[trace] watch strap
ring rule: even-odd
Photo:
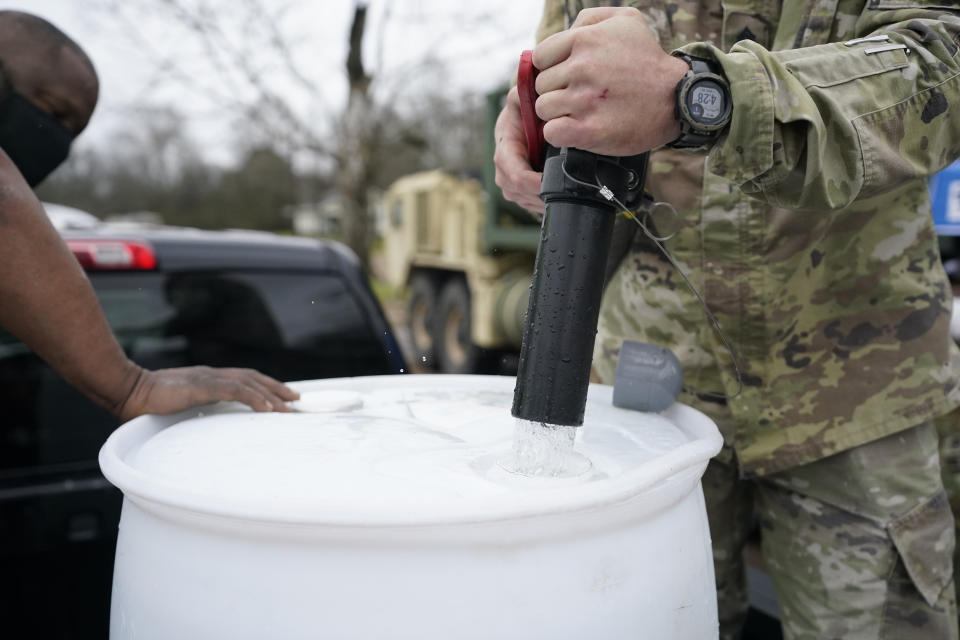
[[[692,57],[684,53],[673,53],[689,65],[690,69],[677,84],[675,91],[676,98],[675,115],[681,126],[681,135],[666,146],[676,149],[691,149],[698,148],[711,143],[719,137],[720,130],[701,130],[696,128],[681,111],[681,96],[683,88],[697,77],[709,76],[722,80],[726,84],[725,76],[720,65],[705,59]],[[728,89],[727,91],[727,100],[731,99]]]

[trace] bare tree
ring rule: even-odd
[[[315,76],[296,54],[299,42],[284,30],[284,19],[298,7],[294,0],[97,0],[102,19],[121,26],[136,47],[158,62],[153,77],[144,82],[148,90],[172,79],[222,112],[239,118],[256,148],[267,144],[292,160],[310,159],[311,164],[331,167],[344,215],[344,239],[366,265],[372,234],[370,190],[404,170],[415,170],[450,156],[450,151],[429,153],[429,138],[439,133],[419,120],[423,114],[400,115],[401,95],[415,95],[422,102],[431,85],[424,78],[444,65],[428,55],[387,76],[382,71],[385,59],[386,29],[391,19],[392,0],[378,5],[378,29],[372,32],[368,0],[355,0],[347,36],[347,53],[344,67],[347,93],[343,107],[334,108],[327,100],[329,79]],[[173,50],[147,31],[150,25],[169,24],[168,37],[177,40]],[[436,89],[438,112],[449,113],[454,105]],[[299,101],[313,104],[313,117],[304,117],[304,109],[291,106]],[[375,51],[375,68],[366,65],[363,54],[365,48]],[[451,35],[452,29],[437,29],[435,45]],[[210,73],[197,73],[193,67],[202,59]],[[421,20],[426,16],[414,15],[408,19]],[[471,141],[469,133],[458,138]],[[429,52],[430,42],[422,46]]]
[[[367,5],[359,2],[355,6],[349,36],[349,44],[346,66],[349,89],[347,104],[340,122],[338,152],[336,156],[338,169],[336,182],[338,187],[344,212],[344,223],[345,241],[357,254],[363,264],[368,264],[371,229],[368,197],[372,165],[377,151],[380,123],[372,117],[374,109],[369,90],[371,80],[364,67],[362,53],[366,25]]]

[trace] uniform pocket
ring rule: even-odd
[[[936,167],[945,150],[952,145],[944,115],[937,119],[945,110],[942,105],[946,102],[944,88],[933,87],[889,107],[864,114],[853,119],[862,158],[863,178],[860,194],[861,199],[889,190],[892,186],[901,185],[907,180],[924,177],[929,173],[931,167]],[[911,135],[904,135],[908,130]]]
[[[951,3],[947,2],[934,3],[928,2],[918,2],[915,0],[870,0],[868,8],[881,10],[888,9],[922,8],[937,9],[955,9],[960,8],[960,2],[955,2]]]
[[[941,490],[932,498],[891,523],[887,528],[892,540],[914,585],[930,607],[935,605],[945,587],[951,582],[953,576],[954,522],[945,491]]]
[[[867,47],[846,47],[835,44],[829,44],[778,54],[789,72],[802,83],[805,89],[813,87],[825,88],[832,87],[856,80],[907,67],[909,62],[903,50],[890,50],[872,54],[866,54]],[[857,88],[851,88],[849,93],[855,95],[859,92]]]

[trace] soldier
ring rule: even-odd
[[[742,549],[755,517],[761,522],[763,556],[778,593],[787,638],[957,638],[956,602],[952,576],[953,522],[940,474],[935,420],[960,404],[956,375],[950,366],[950,288],[939,260],[925,177],[960,156],[960,117],[950,106],[960,99],[960,3],[893,0],[823,0],[743,2],[638,0],[629,8],[587,8],[575,0],[547,0],[533,61],[539,73],[537,107],[548,143],[622,157],[667,145],[652,156],[649,189],[679,212],[667,248],[704,297],[739,360],[740,374],[696,298],[648,238],[618,223],[614,240],[628,247],[606,288],[593,364],[602,381],[612,382],[619,346],[625,338],[671,347],[683,364],[687,390],[681,399],[716,419],[726,446],[704,475],[718,586],[721,638],[738,638],[747,609]],[[514,90],[496,126],[498,183],[509,198],[534,210],[544,210],[537,196],[540,177],[527,163]]]

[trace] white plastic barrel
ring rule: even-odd
[[[699,412],[678,403],[659,415],[614,408],[611,387],[591,385],[584,426],[578,430],[576,450],[590,461],[589,469],[572,477],[529,477],[510,472],[501,464],[511,449],[515,421],[510,415],[513,377],[408,375],[325,380],[295,384],[303,395],[300,414],[255,414],[235,405],[219,405],[172,416],[142,416],[120,427],[99,454],[103,472],[125,495],[118,539],[111,611],[111,639],[437,639],[708,639],[717,637],[716,599],[709,535],[700,479],[708,461],[722,446],[715,424]]]

